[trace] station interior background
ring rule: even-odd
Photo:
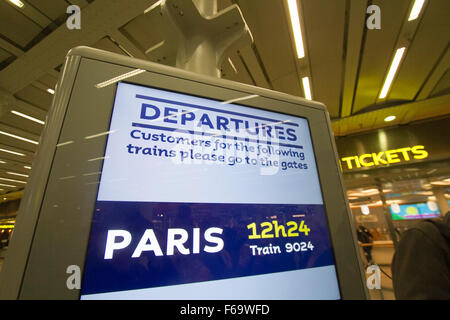
[[[326,105],[330,116],[340,159],[385,150],[422,145],[429,152],[426,158],[343,170],[343,176],[355,225],[367,228],[373,236],[372,251],[373,259],[382,269],[382,290],[371,290],[371,299],[393,299],[390,264],[394,250],[393,239],[416,223],[418,219],[392,220],[391,205],[437,204],[442,215],[449,210],[450,162],[450,53],[449,49],[450,31],[450,0],[425,0],[416,18],[410,19],[416,0],[298,0],[298,8],[304,47],[304,57],[298,58],[295,38],[292,30],[288,2],[284,0],[218,0],[218,11],[234,4],[239,6],[253,36],[254,42],[229,53],[221,67],[222,78],[270,89],[319,101]],[[153,49],[164,41],[164,28],[157,1],[149,0],[118,1],[114,0],[0,0],[0,235],[1,239],[0,264],[7,255],[7,247],[21,198],[33,165],[33,160],[53,97],[65,56],[71,48],[84,45],[141,59],[166,64],[172,63],[173,56],[156,56]],[[69,30],[66,25],[68,5],[78,5],[81,9],[81,29]],[[405,48],[387,95],[383,97],[382,92],[392,63],[400,48]],[[374,14],[366,10],[373,5],[379,6],[379,29],[368,28],[367,22]],[[363,261],[363,249],[366,244],[360,242]],[[377,137],[367,142],[369,135]],[[310,84],[307,91],[305,77]]]

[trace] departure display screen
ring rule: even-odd
[[[177,92],[120,82],[117,88],[104,157],[97,198],[89,239],[81,290],[82,299],[341,299],[332,248],[308,121],[304,118],[248,107],[229,101],[219,101]]]

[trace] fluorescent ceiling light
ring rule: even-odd
[[[305,55],[303,41],[302,32],[300,22],[298,9],[297,4],[297,0],[288,0],[288,6],[294,37],[295,43],[296,45],[297,55],[299,59],[303,58]]]
[[[303,77],[302,80],[303,87],[305,98],[309,100],[312,100],[312,96],[311,91],[309,79],[308,77]]]
[[[31,166],[24,166],[25,169],[27,169],[31,170]]]
[[[43,121],[38,119],[22,113],[14,110],[11,110],[11,114],[12,113],[19,116],[27,119],[38,123],[43,125],[46,123]]]
[[[386,122],[389,122],[395,120],[396,118],[397,117],[392,115],[387,117],[383,120]]]
[[[16,186],[12,185],[4,184],[0,183],[0,186],[11,187],[12,188],[16,188]]]
[[[367,189],[360,192],[364,193],[378,193],[378,189]]]
[[[0,180],[8,181],[10,182],[14,182],[26,184],[26,182],[18,180],[11,179],[0,177]]]
[[[125,79],[136,75],[142,73],[146,71],[146,70],[141,69],[137,69],[132,71],[121,75],[110,79],[103,82],[99,83],[94,86],[97,88],[102,88]]]
[[[0,160],[0,164],[5,164],[7,162]]]
[[[55,92],[53,89],[49,88],[48,87],[47,92],[53,95]]]
[[[10,0],[8,1],[20,8],[22,8],[24,5],[24,3],[19,0]]]
[[[160,0],[156,2],[144,11],[144,15],[145,14],[151,11],[155,8],[159,6],[161,4],[162,0]]]
[[[228,61],[230,64],[235,73],[239,73],[238,72],[230,57],[229,56]]]
[[[38,142],[33,140],[29,139],[19,136],[9,133],[2,131],[0,131],[0,135],[1,134],[17,139],[34,144],[38,144]]]
[[[398,49],[397,50],[393,60],[386,78],[381,92],[379,98],[379,99],[383,99],[386,98],[399,67],[406,48],[407,47],[403,47]]]
[[[414,4],[411,11],[408,21],[412,21],[418,18],[420,14],[424,4],[425,0],[415,0]]]
[[[20,176],[25,177],[27,177],[28,179],[29,175],[23,174],[13,172],[9,172],[8,170],[7,174]]]
[[[0,151],[8,153],[15,154],[13,155],[25,156],[25,154],[17,152],[12,151],[5,149],[0,148]]]

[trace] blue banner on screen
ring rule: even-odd
[[[81,292],[81,299],[340,299],[339,291],[330,239],[307,119],[194,96],[119,82],[116,95],[90,236]]]

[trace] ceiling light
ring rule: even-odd
[[[49,88],[47,90],[48,94],[49,93],[53,95],[54,95],[55,91],[53,89]]]
[[[0,183],[0,186],[11,187],[12,188],[16,188],[16,186],[12,185],[4,184]]]
[[[420,14],[424,4],[425,0],[415,0],[414,4],[411,11],[408,21],[412,21],[418,18]]]
[[[368,206],[366,205],[362,205],[361,207],[361,211],[363,215],[368,215],[370,214],[370,210]]]
[[[0,135],[1,134],[17,139],[34,144],[38,144],[38,142],[33,140],[29,139],[19,136],[9,133],[2,131],[0,131]]]
[[[27,169],[31,170],[31,166],[24,166],[25,169]]]
[[[13,172],[9,172],[8,170],[7,174],[20,176],[25,177],[27,177],[28,179],[29,175],[23,174]]]
[[[17,152],[12,151],[5,149],[0,148],[0,151],[13,154],[21,156],[25,156],[25,154]]]
[[[46,123],[43,121],[38,119],[25,114],[19,112],[14,110],[11,110],[11,114],[12,113],[19,116],[27,119],[38,123],[43,125]]]
[[[160,5],[162,1],[163,0],[160,0],[156,2],[151,6],[144,11],[144,15],[145,14],[149,12]]]
[[[386,98],[399,67],[403,56],[406,49],[406,47],[404,47],[397,49],[397,50],[393,60],[386,78],[382,89],[380,94],[379,99],[383,99]]]
[[[5,164],[7,162],[0,160],[0,164]]]
[[[26,184],[26,182],[24,181],[17,180],[11,179],[0,177],[0,180],[6,180],[4,181],[14,182]]]
[[[229,56],[228,61],[230,64],[235,73],[239,73],[238,72],[230,57]]]
[[[387,117],[383,120],[386,122],[389,122],[395,120],[396,118],[397,117],[392,115]]]
[[[294,37],[295,43],[296,45],[297,55],[299,59],[303,58],[305,55],[303,41],[302,32],[300,22],[298,9],[297,4],[297,0],[288,0],[288,6]]]
[[[364,193],[378,193],[378,189],[367,189],[360,192]]]
[[[16,6],[20,8],[22,8],[24,5],[24,3],[19,0],[9,0],[9,2],[10,2]]]
[[[312,100],[312,96],[311,91],[309,79],[308,77],[303,77],[302,80],[303,87],[305,98],[308,100]]]

